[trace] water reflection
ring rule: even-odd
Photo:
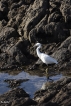
[[[23,83],[22,83],[21,87],[23,87],[27,93],[28,93],[32,96],[30,97],[33,97],[35,91],[40,89],[42,87],[43,83],[47,82],[47,78],[45,76],[41,77],[35,76],[34,77],[28,76],[31,77],[30,80],[26,83],[27,82]],[[55,81],[61,78],[62,76],[62,74],[58,75],[51,77],[50,78]]]
[[[5,79],[30,79],[27,81],[22,83],[20,87],[24,89],[27,93],[29,93],[32,98],[35,91],[40,89],[42,87],[43,83],[45,83],[47,80],[46,76],[38,77],[40,76],[34,75],[35,76],[28,74],[30,73],[27,73],[23,71],[18,74],[16,75],[10,75],[7,73],[0,73],[0,94],[2,94],[9,90],[11,88],[9,88],[7,83],[4,82]],[[55,81],[61,78],[62,76],[62,74],[58,74],[60,75],[51,76],[50,78]]]

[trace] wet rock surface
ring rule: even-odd
[[[23,0],[0,0],[0,70],[6,70],[15,71],[12,69],[19,69],[19,67],[24,67],[25,70],[28,71],[36,69],[36,70],[41,68],[43,72],[46,67],[37,57],[35,49],[32,48],[35,43],[38,42],[42,43],[42,47],[41,51],[46,53],[57,59],[58,63],[59,64],[49,67],[49,70],[63,71],[68,70],[67,72],[70,73],[71,69],[71,0]],[[13,89],[10,91],[0,96],[0,105],[3,106],[23,106],[21,105],[26,106],[30,105],[35,106],[35,105],[40,106],[48,106],[46,105],[53,106],[71,106],[71,90],[70,86],[71,78],[67,78],[60,80],[60,82],[58,82],[50,84],[54,87],[49,87],[45,90],[41,90],[35,93],[34,100],[30,99],[29,95],[22,89],[18,88]],[[12,85],[10,85],[11,87],[14,85],[16,87],[14,83],[14,82],[19,85],[21,82],[16,81],[12,81],[12,83],[8,80],[7,82]],[[35,72],[33,71],[33,73],[37,73]]]
[[[19,80],[15,79],[7,79],[3,81],[8,83],[10,88],[14,88],[20,86],[20,84],[29,80],[30,79],[17,79]]]
[[[21,88],[14,88],[14,89],[9,91],[9,92],[6,93],[1,96],[0,97],[0,106],[10,106],[8,105],[13,106],[23,106],[21,105],[28,106],[35,105],[36,103],[34,100],[30,99],[29,94],[28,94]]]
[[[32,100],[29,95],[21,88],[13,88],[13,89],[9,91],[4,94],[0,95],[0,106],[6,106],[4,105],[9,106],[9,105],[12,106],[23,106],[21,105],[26,106],[32,106],[30,105],[35,106],[48,106],[46,105],[53,106],[64,106],[62,105],[66,106],[70,106],[71,104],[71,79],[70,77],[66,77],[61,79],[60,80],[55,82],[51,81],[47,82],[43,84],[41,89],[40,90],[35,92],[34,97]]]
[[[34,97],[34,101],[35,99],[38,103],[38,106],[48,106],[46,105],[51,106],[62,106],[62,105],[66,106],[70,106],[71,104],[70,100],[71,102],[71,93],[70,95],[71,89],[71,85],[70,87],[71,83],[71,78],[64,78],[62,79],[58,80],[60,81],[54,82],[48,82],[43,85],[41,90],[36,92]]]

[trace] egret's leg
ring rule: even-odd
[[[47,81],[50,80],[52,80],[53,82],[53,80],[49,78],[49,73],[48,72],[49,68],[48,68],[44,71],[46,71],[46,75]]]
[[[48,68],[45,70],[46,72],[47,81],[49,79]]]
[[[44,71],[46,71],[46,74],[48,74],[48,68]]]

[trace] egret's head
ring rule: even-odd
[[[39,43],[37,43],[33,46],[36,47],[41,47],[41,44]]]

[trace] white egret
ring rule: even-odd
[[[58,64],[57,60],[50,56],[44,53],[41,53],[39,49],[41,48],[41,44],[39,43],[37,43],[33,46],[36,47],[37,47],[36,52],[37,52],[37,56],[41,59],[41,61],[47,65],[50,64],[55,64],[53,63]],[[46,69],[46,74],[48,70],[49,69]]]

